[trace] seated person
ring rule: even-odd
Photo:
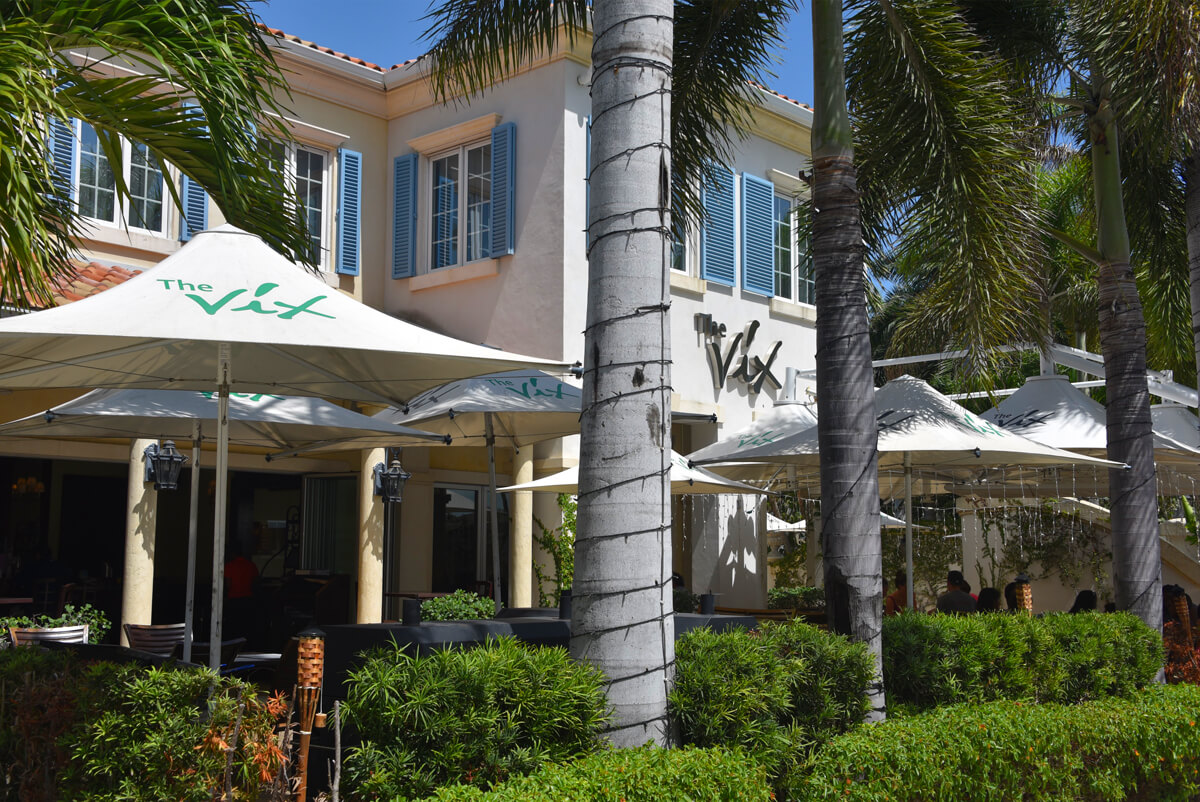
[[[968,587],[961,571],[953,570],[948,573],[947,586],[947,592],[941,595],[937,601],[937,610],[942,613],[955,614],[964,614],[976,612],[976,601],[966,589]]]
[[[894,580],[895,590],[886,596],[884,602],[884,616],[890,616],[896,615],[905,610],[907,606],[907,581],[906,572],[902,571],[896,573]]]

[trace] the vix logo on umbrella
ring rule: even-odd
[[[200,306],[207,315],[214,316],[224,308],[231,312],[248,312],[265,315],[278,315],[279,319],[292,319],[303,313],[331,319],[335,316],[316,311],[313,307],[329,296],[317,295],[297,303],[289,303],[278,298],[268,298],[279,285],[271,282],[261,283],[253,292],[252,300],[245,296],[250,290],[243,288],[232,290],[219,297],[213,287],[207,284],[194,284],[176,279],[156,279],[167,291],[180,292]],[[263,303],[273,304],[275,308],[264,308]],[[243,305],[230,306],[235,302]]]

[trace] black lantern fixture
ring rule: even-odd
[[[373,468],[374,484],[374,494],[381,497],[385,503],[401,503],[404,484],[412,475],[405,471],[398,460],[392,460],[389,467],[385,468],[383,463],[377,463]]]
[[[182,467],[188,458],[180,453],[172,440],[165,440],[161,446],[152,443],[144,450],[145,466],[145,482],[154,481],[154,490],[175,490],[178,486],[178,482]]]

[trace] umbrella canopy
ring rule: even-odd
[[[786,436],[808,429],[816,424],[816,417],[807,405],[795,403],[774,406],[757,417],[751,424],[728,435],[715,442],[688,455],[693,462],[710,461],[720,461],[737,455],[748,450],[773,443]]]
[[[981,417],[1023,437],[1058,448],[1101,457],[1107,453],[1106,411],[1103,406],[1071,384],[1067,376],[1056,374],[1027,378],[1022,387],[995,407],[983,413]],[[1156,421],[1153,437],[1156,460],[1194,464],[1200,459],[1200,451],[1165,433]],[[1193,434],[1200,437],[1193,422]]]
[[[213,601],[210,642],[220,643],[228,462],[228,408],[230,391],[318,396],[402,405],[412,396],[443,383],[473,375],[517,368],[564,369],[563,365],[467,343],[400,321],[358,302],[280,256],[256,236],[227,225],[195,235],[187,245],[146,272],[103,293],[66,306],[0,320],[0,388],[92,387],[137,389],[219,390],[216,470],[218,478],[214,502]],[[211,648],[210,668],[218,668],[220,650]]]
[[[913,468],[954,481],[974,479],[987,468],[1087,464],[1105,468],[1123,467],[1120,464],[1047,446],[1008,431],[980,418],[939,393],[923,381],[910,376],[903,376],[876,390],[879,463],[881,472],[895,473],[903,469],[907,454]],[[803,489],[819,489],[819,482],[812,471],[819,468],[818,428],[814,425],[804,430],[718,460],[693,460],[707,465],[720,461],[753,464],[751,470],[764,478],[776,474],[779,465],[792,465],[810,470],[800,481]],[[881,495],[890,495],[896,488],[880,480]],[[744,470],[738,477],[748,476]]]
[[[524,367],[564,368],[546,360],[512,354],[438,334],[379,312],[328,286],[323,280],[279,255],[257,237],[228,225],[198,234],[178,252],[131,280],[87,299],[61,307],[0,320],[0,388],[105,387],[211,390],[217,382],[219,350],[227,345],[233,385],[242,392],[308,395],[400,405],[424,390],[466,376]]]
[[[727,479],[704,469],[690,466],[687,458],[673,451],[670,473],[672,495],[697,494],[762,493],[766,491],[742,483]],[[573,467],[532,482],[501,488],[498,492],[535,491],[574,494],[578,489],[578,467]]]
[[[522,370],[493,374],[452,382],[427,391],[415,397],[402,409],[386,409],[375,416],[394,424],[410,426],[420,425],[423,429],[450,435],[458,442],[486,439],[486,416],[491,415],[496,445],[519,447],[546,440],[578,433],[582,402],[582,389],[541,371]]]
[[[101,389],[34,415],[0,425],[0,435],[26,437],[87,438],[128,438],[139,437],[185,441],[193,439],[193,421],[201,421],[202,439],[214,440],[218,407],[215,393],[161,390],[129,390]],[[445,442],[447,436],[391,424],[316,398],[234,393],[229,398],[229,442],[249,447],[284,448],[338,439],[344,449],[384,446],[426,445]]]
[[[766,520],[768,532],[773,533],[806,531],[806,521],[803,520],[791,523],[785,521],[767,512]],[[904,520],[881,511],[880,516],[881,528],[905,528],[906,524]],[[914,529],[923,528],[915,525]]]
[[[1165,403],[1159,405],[1151,406],[1151,410],[1154,429],[1164,435],[1194,449],[1200,449],[1200,423],[1194,411],[1180,404],[1174,403]]]

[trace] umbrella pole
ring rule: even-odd
[[[193,423],[189,512],[185,620],[185,631],[182,658],[184,662],[190,662],[194,625],[195,587],[196,555],[198,535],[198,511],[200,479],[201,424],[197,418]]]
[[[906,571],[906,609],[912,610],[914,602],[912,540],[912,469],[911,452],[904,452],[905,509],[905,549]]]
[[[494,435],[492,413],[484,414],[486,440],[488,452],[490,504],[490,513],[492,536],[493,586],[493,596],[496,612],[500,612],[501,602],[501,577],[498,522],[498,501],[494,447],[495,440]]]
[[[218,417],[213,557],[212,592],[209,651],[209,668],[219,671],[221,656],[223,601],[223,576],[226,527],[228,456],[228,409],[229,403],[231,348],[229,344],[223,343],[218,346]]]

